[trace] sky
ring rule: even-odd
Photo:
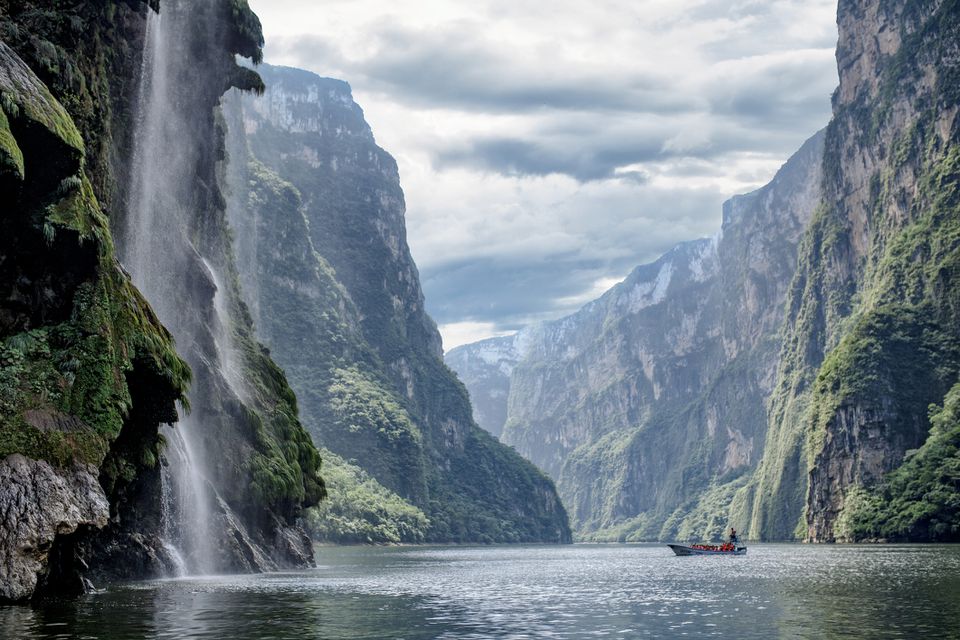
[[[297,67],[348,81],[380,145],[396,157],[407,202],[408,242],[419,269],[429,311],[440,327],[446,349],[491,336],[510,334],[528,323],[565,316],[604,292],[638,265],[651,261],[679,242],[716,234],[720,227],[722,201],[762,186],[800,145],[830,120],[830,97],[838,82],[834,50],[837,38],[835,0],[558,0],[548,3],[519,0],[249,0],[264,26],[266,62]]]

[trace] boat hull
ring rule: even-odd
[[[719,550],[703,549],[677,544],[667,544],[677,556],[721,555],[728,556],[737,556],[746,555],[747,551],[746,547],[742,546],[735,549],[727,551]]]

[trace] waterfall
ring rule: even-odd
[[[196,413],[209,416],[217,407],[208,396],[222,377],[238,397],[242,384],[236,349],[231,345],[227,304],[214,263],[201,255],[201,219],[207,211],[198,197],[196,168],[210,159],[202,156],[195,136],[213,134],[182,81],[186,74],[202,74],[203,60],[194,59],[195,50],[188,46],[185,25],[193,18],[191,2],[164,2],[162,15],[148,10],[145,50],[138,100],[126,215],[117,234],[118,253],[124,266],[177,342],[177,349],[194,370],[195,382],[190,399]],[[180,422],[161,428],[167,444],[161,473],[163,545],[177,566],[173,573],[184,575],[206,574],[231,569],[218,541],[223,539],[225,504],[217,493],[208,459],[204,420],[179,409]],[[196,391],[198,374],[208,380],[203,392]]]
[[[182,564],[175,572],[181,575],[214,573],[217,569],[211,527],[213,521],[211,503],[214,494],[202,472],[202,461],[195,459],[198,448],[191,440],[197,428],[189,416],[184,416],[176,428],[167,425],[162,432],[168,444],[166,454],[168,464],[164,470],[161,480],[165,488],[163,512],[164,519],[163,526],[164,543],[174,550],[174,555]]]
[[[162,543],[163,549],[173,565],[172,577],[186,577],[189,572],[186,561],[181,553],[180,548],[173,543],[181,529],[178,523],[177,509],[179,505],[179,500],[175,495],[170,474],[161,472],[161,495]],[[172,431],[168,424],[164,429]],[[174,435],[167,433],[163,435]]]

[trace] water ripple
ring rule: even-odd
[[[117,640],[140,638],[320,639],[438,639],[705,638],[884,638],[957,637],[956,620],[960,619],[960,546],[831,547],[792,545],[753,545],[747,557],[675,557],[661,545],[580,545],[562,547],[318,548],[319,566],[314,570],[263,575],[190,578],[125,585],[69,603],[32,609],[0,607],[0,626],[10,638],[99,638]]]

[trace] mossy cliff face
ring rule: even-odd
[[[828,130],[822,203],[806,237],[790,301],[790,317],[777,389],[773,397],[770,432],[757,486],[751,530],[753,535],[775,539],[796,536],[816,542],[859,537],[849,526],[865,492],[903,463],[906,453],[924,444],[930,428],[928,405],[942,404],[960,369],[960,302],[957,279],[960,274],[960,128],[957,121],[960,75],[960,3],[841,0],[839,10],[840,41],[838,51],[841,85],[834,98],[835,117]],[[905,528],[898,536],[925,540],[927,528]]]
[[[109,119],[112,93],[98,75],[116,62],[109,48],[86,47],[76,33],[84,31],[106,38],[119,37],[138,14],[128,8],[120,12],[81,4],[65,14],[40,3],[4,3],[0,24],[4,36],[18,51],[0,41],[0,196],[5,234],[0,246],[0,470],[4,480],[0,487],[0,567],[0,601],[30,598],[39,585],[46,592],[83,590],[80,568],[84,561],[96,563],[92,547],[118,549],[142,568],[162,569],[156,523],[159,496],[148,490],[158,475],[159,423],[176,420],[175,401],[183,397],[191,375],[174,351],[172,340],[118,264],[103,202],[110,202],[109,194],[97,190],[111,170],[91,134],[98,114]],[[64,102],[74,108],[71,114],[50,90],[76,89]],[[46,85],[30,67],[39,67],[51,84]],[[130,535],[135,529],[141,535],[134,544]],[[97,50],[95,61],[85,57]]]
[[[180,422],[187,456],[171,460],[172,482],[197,492],[173,514],[189,571],[251,571],[301,565],[313,561],[310,545],[298,523],[303,508],[314,504],[323,496],[319,455],[299,421],[296,399],[283,373],[253,336],[253,324],[242,298],[221,183],[228,169],[223,116],[218,107],[223,93],[231,88],[259,91],[264,87],[257,73],[236,65],[235,54],[260,59],[259,23],[244,2],[216,0],[169,0],[161,4],[160,16],[150,21],[139,104],[139,124],[130,145],[132,159],[130,175],[120,193],[125,215],[113,220],[121,259],[171,332],[194,373],[189,415]],[[200,480],[184,477],[185,464],[192,466]],[[202,536],[190,532],[198,526],[206,528]]]
[[[297,70],[264,66],[261,71],[268,89],[262,99],[246,95],[233,122],[244,130],[229,154],[251,157],[247,174],[237,177],[231,200],[231,218],[242,253],[241,278],[259,331],[299,394],[304,419],[318,443],[364,471],[338,473],[338,481],[357,487],[374,480],[430,519],[422,535],[430,541],[497,542],[569,540],[566,517],[550,481],[528,463],[475,426],[465,391],[442,362],[439,333],[425,311],[417,271],[406,245],[403,196],[395,160],[377,145],[359,107],[353,102],[348,84]],[[417,529],[424,522],[397,507],[396,530]],[[333,520],[350,520],[350,515],[326,511]]]
[[[5,233],[0,248],[0,498],[4,520],[0,524],[0,600],[19,600],[42,594],[83,591],[88,580],[143,577],[171,571],[173,563],[162,542],[161,460],[166,450],[158,426],[177,421],[176,401],[186,403],[192,372],[174,349],[173,339],[117,260],[117,229],[126,230],[131,165],[137,138],[136,111],[146,34],[147,2],[60,2],[2,0],[0,6],[0,192]],[[293,524],[302,506],[312,504],[322,493],[317,453],[297,421],[295,400],[281,373],[250,335],[249,321],[231,284],[225,298],[235,323],[254,398],[247,406],[224,398],[219,423],[206,436],[223,444],[224,458],[217,481],[226,475],[237,489],[223,497],[270,566],[309,561],[309,546]],[[194,52],[208,52],[216,60],[194,76],[197,100],[205,105],[195,142],[199,151],[191,175],[197,197],[189,202],[197,220],[193,231],[230,272],[229,244],[216,182],[223,147],[214,111],[220,93],[229,87],[261,88],[258,76],[233,64],[233,52],[258,58],[260,42],[256,19],[243,1],[211,2],[206,9],[221,25]],[[208,318],[215,290],[207,269],[177,279],[184,311],[195,310],[194,318]],[[196,369],[192,387],[208,394],[217,387],[210,372],[199,367],[201,348],[193,344],[176,345]],[[213,409],[203,403],[194,410],[200,415]]]
[[[868,488],[855,487],[847,491],[844,497],[844,510],[834,524],[835,538],[850,540],[897,540],[956,541],[960,535],[960,503],[958,499],[960,471],[960,383],[947,394],[943,406],[932,406],[930,410],[931,429],[928,438],[920,448],[909,453],[903,464],[884,478],[882,484]]]
[[[720,237],[681,244],[654,263],[639,267],[622,283],[572,316],[529,328],[517,335],[455,349],[447,358],[489,413],[505,415],[501,438],[558,479],[560,492],[581,538],[598,540],[720,537],[729,523],[739,527],[743,517],[733,501],[746,485],[762,450],[765,427],[765,402],[771,390],[777,356],[776,333],[783,319],[782,305],[792,277],[799,241],[817,200],[823,144],[822,133],[809,141],[763,189],[727,202]]]

